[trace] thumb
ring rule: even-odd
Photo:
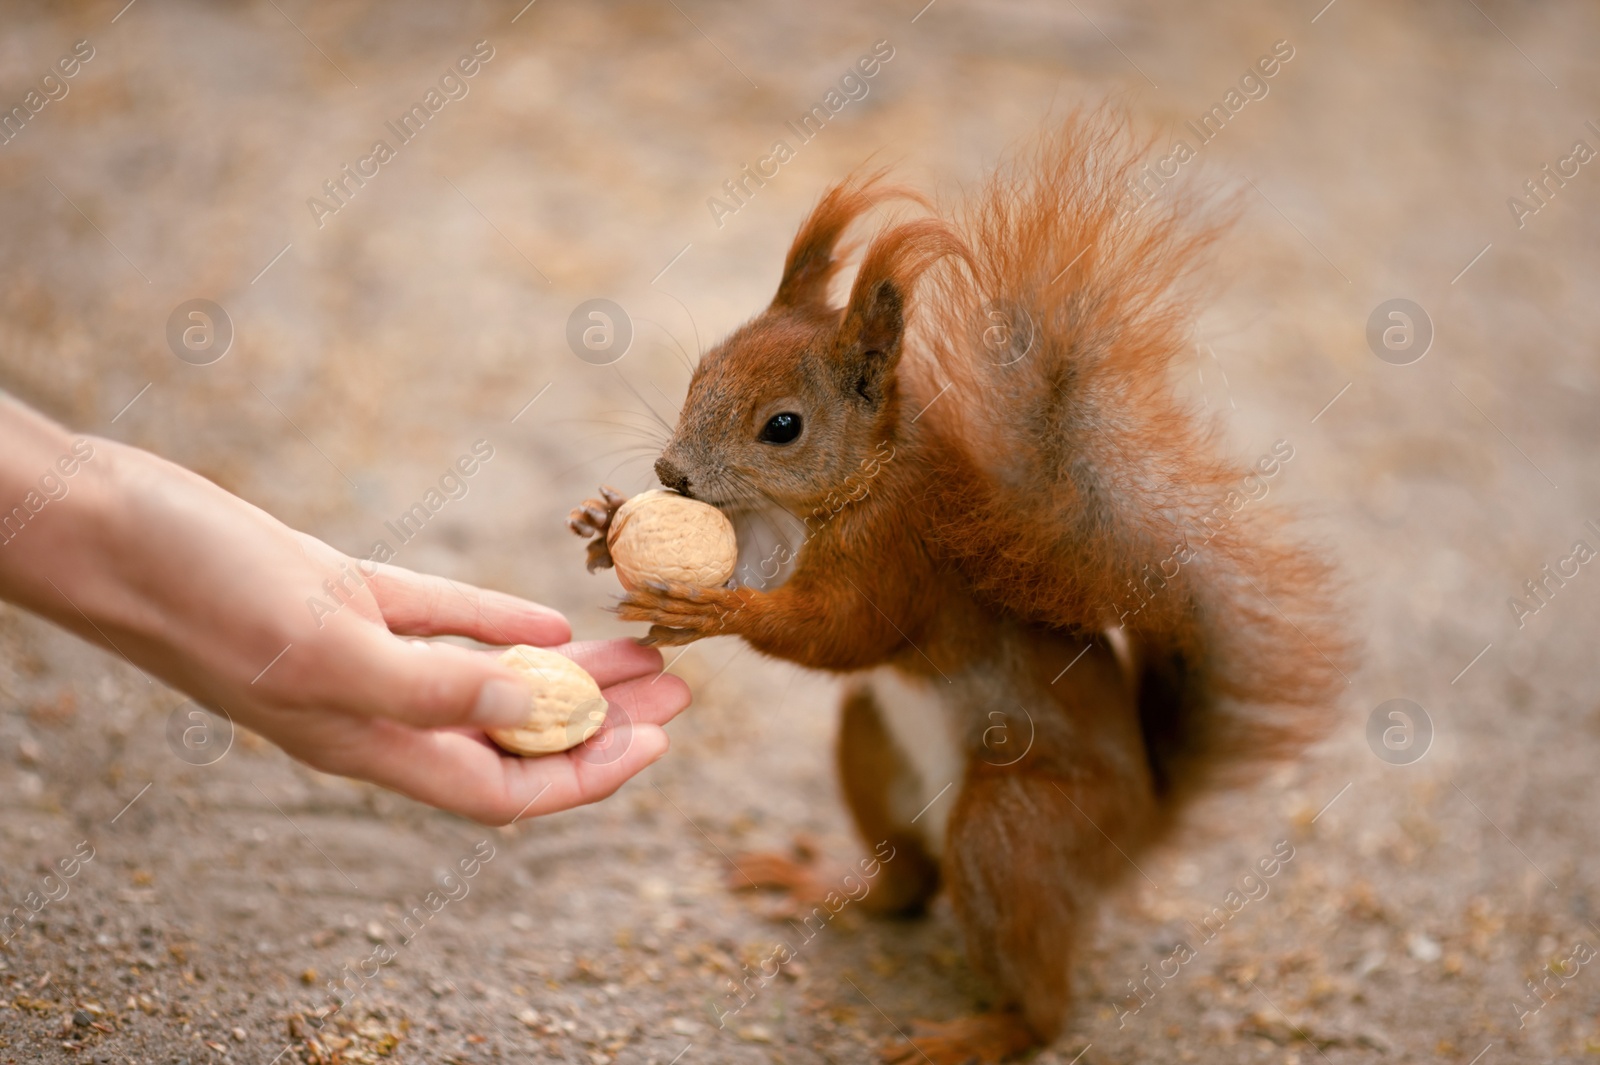
[[[514,727],[525,722],[533,694],[523,677],[496,661],[496,655],[444,643],[404,640],[382,632],[372,650],[371,663],[361,672],[373,681],[361,694],[360,712],[366,716],[386,718],[420,728],[463,726],[488,729]]]

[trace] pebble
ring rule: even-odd
[[[1417,961],[1430,964],[1437,961],[1442,957],[1443,951],[1441,945],[1435,940],[1423,933],[1413,932],[1408,938],[1407,944],[1408,954]]]

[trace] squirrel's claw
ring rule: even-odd
[[[599,489],[600,497],[588,499],[569,513],[568,526],[578,536],[602,535],[606,532],[617,509],[626,501],[625,497],[609,486],[603,485]]]
[[[652,626],[648,639],[663,645],[683,644],[701,638],[735,631],[731,621],[745,605],[739,590],[697,587],[677,582],[652,581],[640,585],[623,596],[618,603],[616,611],[621,620],[647,622]]]
[[[1035,1047],[1037,1040],[1017,1012],[997,1011],[944,1022],[913,1021],[913,1035],[880,1048],[880,1061],[893,1065],[930,1062],[934,1065],[965,1065],[970,1062],[1000,1062]]]
[[[582,535],[590,535],[604,531],[608,528],[610,515],[601,507],[589,503],[574,511],[574,516],[569,518],[569,526]]]
[[[617,509],[625,502],[625,497],[609,486],[603,485],[599,487],[599,497],[589,499],[571,511],[567,521],[569,529],[578,536],[595,538],[587,547],[587,570],[592,573],[598,568],[610,568],[613,564],[606,540],[606,534]]]
[[[592,573],[601,568],[611,568],[614,564],[605,537],[600,537],[590,542],[586,548],[587,559],[586,564],[587,571]]]
[[[653,624],[647,635],[639,638],[637,642],[644,646],[676,646],[689,644],[700,638],[699,634],[683,629],[677,629]]]

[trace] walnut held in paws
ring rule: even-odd
[[[607,703],[594,679],[573,661],[555,652],[527,645],[518,645],[507,649],[498,660],[524,677],[533,691],[527,720],[518,728],[485,730],[490,739],[507,751],[521,755],[539,755],[565,751],[585,741],[599,729],[606,717]]]
[[[737,559],[737,547],[733,525],[717,508],[667,490],[650,490],[631,497],[614,513],[607,531],[607,544],[619,578],[625,589],[634,590],[639,584],[652,581],[677,582],[705,588],[723,587],[733,574]]]

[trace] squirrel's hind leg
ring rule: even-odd
[[[1133,689],[1109,648],[1102,645],[1051,692],[1058,711],[1038,720],[1037,739],[1027,757],[1003,766],[974,755],[950,821],[942,868],[974,968],[995,982],[1004,995],[1001,1005],[1013,1007],[1040,1042],[1058,1038],[1069,1016],[1071,970],[1078,946],[1100,895],[1115,882],[1139,875],[1131,864],[1159,825],[1159,810],[1141,740]]]
[[[873,912],[891,915],[912,915],[922,912],[939,889],[939,864],[915,826],[909,823],[898,794],[918,788],[915,769],[893,740],[871,688],[859,686],[848,691],[843,701],[836,755],[843,794],[860,836],[881,860],[880,871],[862,905]]]
[[[859,685],[848,690],[843,701],[836,755],[845,800],[859,833],[872,855],[831,876],[813,840],[798,837],[791,852],[745,852],[735,855],[726,882],[731,890],[776,889],[787,898],[769,913],[776,918],[807,912],[829,894],[849,890],[848,875],[868,889],[856,902],[863,910],[886,915],[914,915],[923,911],[939,886],[938,862],[915,827],[904,810],[907,795],[914,797],[918,783],[914,770],[888,731],[872,691]]]

